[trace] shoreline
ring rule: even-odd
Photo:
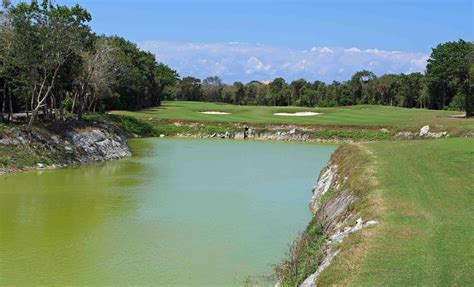
[[[374,130],[362,128],[344,130],[344,126],[327,130],[321,127],[286,125],[247,126],[242,124],[238,124],[219,126],[212,126],[205,123],[151,123],[126,117],[114,116],[100,117],[92,121],[79,123],[76,121],[66,122],[53,127],[43,127],[33,132],[33,137],[28,140],[28,135],[17,127],[8,127],[0,132],[0,152],[2,147],[13,149],[26,149],[28,153],[40,153],[38,146],[48,153],[56,153],[51,159],[46,162],[39,161],[15,167],[16,161],[9,165],[4,163],[0,170],[0,176],[24,171],[57,168],[80,165],[85,163],[118,159],[132,155],[128,145],[128,139],[145,137],[156,138],[183,138],[269,141],[340,145],[379,141],[390,141],[446,138],[452,135],[436,126],[433,133],[428,126],[421,127],[420,132],[413,129],[405,131],[390,130],[378,127]],[[473,137],[474,133],[466,132],[457,136]]]

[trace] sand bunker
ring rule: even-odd
[[[323,113],[311,112],[302,112],[288,113],[283,112],[279,113],[274,113],[274,115],[279,116],[312,116],[320,115]]]
[[[202,111],[204,112],[200,112],[198,113],[213,115],[226,115],[231,114],[226,112],[212,111]]]

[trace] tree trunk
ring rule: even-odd
[[[56,115],[57,107],[56,98],[57,97],[53,96],[51,98],[51,116],[53,120],[56,120]]]
[[[446,95],[446,87],[444,84],[442,94],[442,103],[441,108],[443,111],[445,107]]]
[[[9,105],[9,110],[8,121],[9,123],[13,121],[13,111],[12,98],[11,91],[12,90],[8,89]]]
[[[27,119],[29,119],[30,118],[29,109],[28,101],[25,102],[25,107]]]
[[[47,102],[46,105],[45,104],[42,108],[43,119],[42,117],[43,121],[44,121],[48,120],[49,116],[47,110]]]
[[[76,92],[74,92],[73,102],[71,107],[71,111],[69,112],[74,113],[75,109],[76,102],[77,96],[78,93]]]
[[[2,121],[4,120],[4,116],[6,107],[6,82],[5,80],[3,84],[3,88],[2,95],[3,95],[2,100],[2,104],[1,117]]]
[[[64,121],[64,115],[63,98],[61,93],[59,96],[58,102],[59,100],[58,106],[59,112],[59,116],[60,120]]]
[[[83,110],[82,95],[79,95],[78,100],[78,120],[82,120],[83,116]]]
[[[85,93],[87,89],[86,84],[84,84],[81,86],[81,90],[79,94],[78,101],[79,99],[78,105],[79,103],[78,120],[82,120],[83,116],[83,108],[84,104],[83,102]]]
[[[32,112],[32,114],[27,126],[27,132],[31,132],[31,129],[35,119],[36,119],[37,113],[40,107],[41,106],[37,106]]]
[[[33,111],[34,110],[34,106],[33,106],[35,95],[35,90],[37,89],[34,89],[31,96],[30,107],[30,111]]]

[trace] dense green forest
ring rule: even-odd
[[[281,77],[269,82],[252,81],[248,83],[235,82],[231,85],[225,84],[217,75],[202,80],[192,77],[179,78],[178,73],[163,63],[158,63],[154,55],[138,48],[136,44],[118,36],[97,35],[90,28],[91,15],[83,8],[78,5],[71,7],[59,5],[52,1],[19,2],[16,6],[5,0],[0,15],[0,96],[1,120],[10,122],[14,113],[23,112],[29,123],[28,128],[37,120],[63,119],[67,114],[76,114],[80,120],[82,113],[114,109],[137,110],[159,105],[162,99],[173,99],[197,101],[222,102],[243,105],[303,106],[307,107],[375,104],[436,109],[466,110],[469,116],[474,114],[473,80],[474,44],[463,40],[441,44],[434,48],[428,63],[426,73],[398,74],[388,74],[377,77],[374,73],[365,70],[355,73],[349,81],[328,83],[318,81],[311,82],[301,79],[288,83]]]
[[[29,128],[37,118],[46,119],[63,118],[65,113],[74,113],[81,117],[81,113],[109,109],[126,109],[135,110],[159,105],[164,87],[177,84],[178,74],[165,65],[157,62],[153,54],[141,50],[134,44],[118,36],[107,37],[93,33],[88,24],[91,20],[91,15],[79,5],[72,7],[61,6],[48,1],[39,2],[33,1],[29,4],[22,2],[15,6],[3,0],[3,10],[0,20],[0,83],[1,87],[0,100],[2,118],[7,121],[11,120],[13,112],[25,112],[29,120]]]

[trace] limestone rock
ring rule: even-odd
[[[416,133],[406,132],[399,132],[392,138],[395,140],[403,140],[414,139],[416,137]]]
[[[306,279],[303,282],[300,286],[301,287],[311,287],[316,285],[316,281],[319,274],[327,268],[333,259],[339,252],[339,250],[334,251],[330,250],[329,249],[327,256],[326,256],[321,264],[316,271],[316,272],[311,275]]]
[[[320,203],[321,198],[329,189],[333,183],[337,170],[337,165],[330,165],[320,176],[316,186],[313,189],[313,195],[310,202],[310,208],[313,212],[314,213],[319,209],[321,202]]]
[[[371,220],[365,222],[360,218],[358,218],[354,226],[348,226],[343,229],[345,230],[338,230],[330,237],[330,241],[326,248],[324,258],[322,262],[318,267],[315,273],[314,273],[304,280],[300,287],[308,287],[315,286],[318,277],[329,265],[334,258],[339,252],[339,249],[334,249],[332,244],[336,243],[337,244],[342,242],[344,238],[348,236],[349,234],[360,230],[365,227],[377,224],[377,221]]]
[[[430,128],[430,126],[428,125],[423,126],[420,130],[419,135],[421,137],[426,137],[428,135]]]
[[[75,146],[83,152],[78,154],[77,159],[81,162],[96,161],[116,159],[131,156],[131,152],[128,146],[126,138],[115,134],[111,134],[103,130],[98,129],[88,130],[89,131],[71,132],[68,134]]]

